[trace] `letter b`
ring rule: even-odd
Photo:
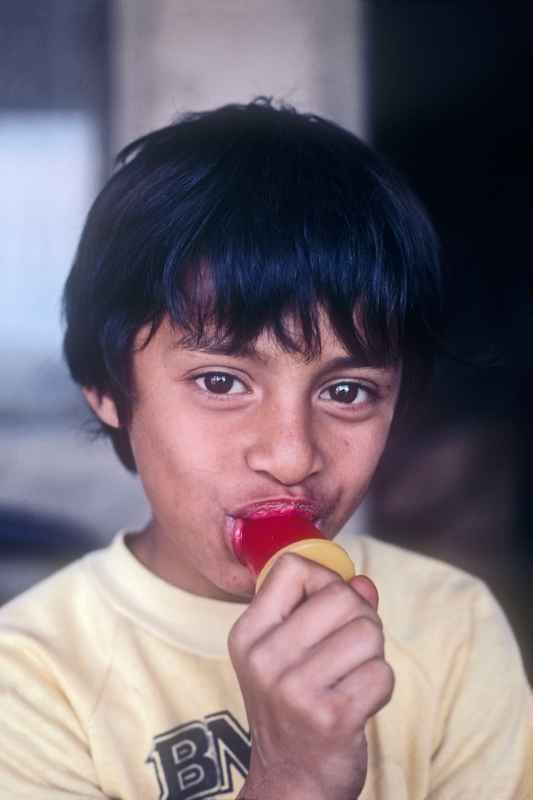
[[[161,791],[160,800],[190,800],[207,797],[215,793],[220,785],[215,752],[212,743],[212,737],[202,722],[195,721],[154,738],[154,750],[148,760],[155,765]]]

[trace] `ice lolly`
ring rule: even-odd
[[[282,553],[292,552],[321,564],[336,572],[345,580],[350,580],[355,574],[353,562],[341,546],[329,540],[305,516],[295,513],[272,516],[244,519],[238,537],[235,542],[235,550],[238,557],[256,577],[256,591],[259,589],[274,562]]]

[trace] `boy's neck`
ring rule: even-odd
[[[149,571],[167,583],[189,593],[213,599],[237,603],[249,602],[250,598],[233,595],[204,580],[202,584],[190,578],[190,571],[177,568],[177,556],[172,546],[166,546],[169,537],[157,535],[157,524],[152,520],[143,530],[134,534],[130,534],[125,537],[125,544],[134,557]]]

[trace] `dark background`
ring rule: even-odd
[[[531,14],[514,3],[458,2],[395,2],[370,3],[370,114],[372,142],[404,170],[429,209],[439,233],[448,277],[447,305],[451,320],[445,352],[438,363],[429,399],[410,431],[392,443],[377,477],[373,499],[374,527],[386,538],[452,561],[484,577],[503,603],[527,653],[529,669],[533,675],[532,585],[533,551],[533,305],[531,290],[530,76]]]

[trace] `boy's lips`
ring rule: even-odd
[[[282,498],[273,499],[253,502],[242,507],[231,513],[230,516],[236,519],[248,519],[267,518],[273,516],[285,516],[295,514],[306,517],[311,520],[316,519],[323,514],[324,510],[323,505],[313,500],[308,499]]]

